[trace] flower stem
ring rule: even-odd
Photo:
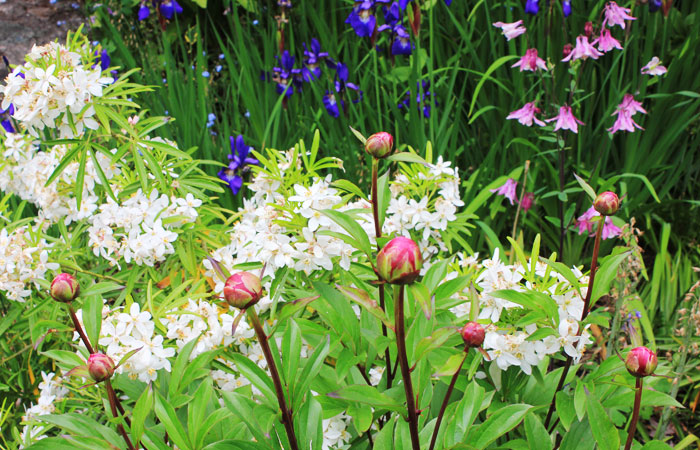
[[[404,285],[398,286],[398,294],[395,306],[395,320],[397,347],[397,357],[399,362],[402,375],[407,405],[409,427],[413,450],[420,450],[420,446],[418,430],[418,418],[413,391],[411,376],[406,350],[404,318]]]
[[[74,309],[71,304],[68,304],[69,314],[76,330],[87,349],[90,354],[94,354],[95,351],[85,333],[81,325],[78,320]]]
[[[466,359],[466,356],[460,364],[457,370],[453,376],[447,390],[439,412],[435,426],[430,443],[429,450],[433,450],[435,446],[439,430],[448,402],[453,390],[462,367]],[[467,346],[464,351],[468,352],[469,348]]]
[[[632,445],[633,439],[635,433],[638,420],[641,403],[643,380],[644,379],[640,377],[636,379],[636,390],[633,410],[633,414],[628,433],[628,437],[625,445],[624,450],[630,450]]]
[[[371,192],[371,196],[375,234],[376,238],[381,237],[381,226],[379,222],[378,199],[378,170],[379,160],[376,158],[372,158],[372,169]],[[392,388],[393,375],[391,371],[391,359],[388,347],[385,351],[385,359],[387,370],[387,389]],[[384,284],[379,284],[379,297],[381,309],[385,311],[385,297]],[[387,329],[383,321],[381,325],[383,337],[387,337]],[[377,244],[377,250],[380,250],[378,242]]]
[[[589,313],[590,305],[596,272],[597,272],[597,263],[600,244],[605,218],[606,217],[602,216],[601,217],[596,235],[592,259],[588,286],[585,299],[584,300],[584,305],[580,321],[583,322]],[[553,397],[545,420],[544,426],[548,429],[551,418],[555,407],[556,393],[562,389],[565,380],[572,363],[572,357],[567,355],[566,363]],[[583,331],[583,327],[579,325],[577,336],[581,335]]]
[[[254,308],[252,307],[247,309],[247,314],[253,326],[260,344],[270,372],[278,400],[279,405],[282,412],[282,419],[290,444],[292,450],[298,450],[298,444],[295,435],[291,411],[287,406],[284,392],[271,350],[268,343],[268,338],[264,331],[259,318]]]
[[[117,397],[109,379],[105,380],[105,385],[107,390],[110,407],[112,415],[116,418],[120,416],[117,411]],[[131,442],[122,424],[120,422],[117,426],[118,430],[124,439],[127,445],[130,450],[135,450],[135,448]]]
[[[528,159],[525,163],[523,177],[523,182],[521,192],[519,197],[518,204],[515,217],[513,224],[511,236],[515,242],[516,238],[517,226],[524,196],[526,192],[527,175],[528,173],[530,162]]]

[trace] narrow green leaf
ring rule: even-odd
[[[575,173],[574,174],[574,178],[575,176],[576,180],[582,188],[587,194],[591,200],[591,202],[595,200],[597,196],[595,190],[584,180]]]
[[[355,239],[359,247],[358,249],[365,253],[369,257],[371,257],[371,247],[369,239],[364,229],[351,217],[347,214],[336,210],[325,209],[320,212],[327,216],[341,227],[351,236]]]
[[[389,161],[394,161],[412,163],[416,163],[421,164],[427,167],[431,167],[432,166],[419,155],[415,153],[407,152],[402,152],[400,153],[396,153],[389,156],[385,159]]]
[[[192,450],[191,444],[188,440],[184,432],[184,428],[178,419],[174,409],[157,391],[155,394],[155,412],[157,417],[164,425],[170,440],[181,449],[186,450]]]
[[[468,442],[472,446],[478,449],[483,449],[514,428],[518,425],[532,408],[532,405],[522,404],[514,404],[503,407],[493,414],[472,433],[469,434]]]
[[[592,433],[598,445],[601,450],[619,450],[620,446],[620,439],[618,431],[598,399],[593,395],[588,395],[586,402],[586,410]]]

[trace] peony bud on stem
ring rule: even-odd
[[[72,301],[78,297],[80,292],[80,286],[77,280],[73,275],[66,273],[59,273],[53,280],[50,287],[50,294],[53,299],[59,302],[68,303]]]
[[[413,283],[420,273],[422,266],[422,255],[418,246],[412,239],[400,236],[393,239],[386,244],[377,255],[377,271],[380,278],[384,281],[390,284],[404,285]]]
[[[369,136],[365,142],[365,151],[376,159],[381,159],[387,157],[392,152],[393,146],[393,139],[392,135],[386,132],[380,132]]]
[[[115,365],[112,359],[107,355],[103,353],[93,353],[88,357],[87,363],[88,371],[93,380],[97,383],[110,379],[114,373],[115,369]]]
[[[597,196],[594,202],[594,209],[603,216],[607,216],[614,215],[618,211],[620,202],[618,196],[614,193],[610,191],[607,191],[602,193]]]
[[[223,291],[224,297],[227,303],[231,306],[240,309],[246,309],[256,304],[262,296],[262,288],[260,278],[255,275],[248,272],[243,271],[232,275],[226,280]]]

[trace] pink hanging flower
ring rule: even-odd
[[[665,74],[667,72],[667,68],[662,65],[660,59],[655,55],[646,65],[642,67],[641,72],[643,74],[655,75],[656,76]]]
[[[562,62],[567,62],[578,59],[585,59],[589,57],[592,59],[597,59],[604,54],[600,52],[588,42],[588,37],[584,35],[577,36],[576,45],[572,51],[566,57],[562,59]]]
[[[566,105],[560,107],[560,110],[558,116],[545,120],[545,122],[550,122],[556,120],[554,131],[561,129],[566,129],[570,130],[575,133],[579,132],[578,131],[578,124],[583,125],[585,124],[575,117],[572,112],[570,106]]]
[[[526,192],[528,193],[525,193],[521,202],[520,203],[521,207],[524,212],[528,211],[533,205],[534,203],[534,193],[530,192]]]
[[[619,42],[613,38],[609,29],[603,28],[601,31],[600,37],[593,41],[592,45],[598,44],[598,49],[602,52],[607,52],[615,48],[622,50],[623,48]]]
[[[622,130],[630,132],[634,132],[635,128],[640,129],[644,129],[632,120],[632,116],[638,112],[646,114],[646,110],[642,107],[640,102],[635,101],[631,94],[625,94],[622,101],[618,106],[614,114],[617,114],[617,118],[613,126],[608,131],[612,133]]]
[[[516,22],[511,23],[497,22],[492,24],[492,25],[501,29],[503,34],[508,41],[526,32],[526,28],[522,26],[523,21],[521,19]]]
[[[601,237],[603,240],[616,237],[621,234],[621,229],[613,224],[612,218],[607,216],[604,223]]]
[[[491,189],[490,192],[496,193],[498,195],[503,195],[509,200],[511,205],[513,205],[516,198],[516,191],[517,183],[514,179],[510,178],[506,180],[505,184],[500,187],[495,189]]]
[[[547,70],[545,63],[543,59],[538,57],[538,52],[536,48],[532,48],[527,50],[524,56],[516,63],[511,66],[514,67],[520,67],[520,71],[535,71],[538,67],[545,71]]]
[[[511,112],[505,119],[517,119],[520,124],[527,126],[532,126],[533,122],[540,126],[544,126],[546,124],[541,120],[536,118],[534,115],[541,112],[541,110],[535,106],[535,102],[530,102],[525,104],[522,108]]]
[[[576,219],[575,224],[578,228],[578,234],[580,235],[586,232],[590,234],[594,233],[593,228],[594,223],[593,218],[600,216],[600,215],[592,205],[584,214]],[[607,239],[619,236],[621,232],[620,228],[614,225],[612,218],[608,216],[605,219],[601,236],[602,239]]]
[[[615,1],[611,1],[606,4],[605,9],[605,18],[603,22],[603,26],[608,25],[606,26],[612,27],[618,24],[621,28],[625,29],[625,20],[636,20],[636,18],[628,14],[632,11],[628,8],[624,8],[617,5]]]

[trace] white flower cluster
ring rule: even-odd
[[[172,230],[193,221],[198,217],[197,209],[203,202],[188,193],[185,198],[169,197],[164,194],[160,195],[155,189],[147,196],[140,189],[120,205],[108,198],[106,203],[99,206],[99,213],[90,217],[89,242],[95,256],[100,256],[108,260],[111,264],[118,265],[118,261],[122,258],[128,263],[152,266],[157,262],[163,261],[167,255],[174,253],[173,243],[178,235]]]
[[[214,251],[211,256],[214,261],[208,260],[203,261],[208,276],[217,281],[216,292],[222,293],[224,279],[217,263],[231,274],[235,265],[248,262],[266,262],[266,274],[273,275],[278,268],[285,267],[308,274],[321,269],[332,271],[335,265],[348,270],[353,259],[354,248],[342,240],[324,233],[346,233],[339,225],[320,211],[326,209],[333,209],[350,214],[364,230],[373,245],[376,239],[370,203],[363,199],[344,204],[337,190],[331,187],[331,177],[313,178],[311,186],[296,184],[292,187],[294,195],[286,196],[281,182],[260,171],[248,187],[255,194],[248,200],[244,200],[240,221],[236,223],[230,233],[232,243]],[[392,197],[383,227],[384,235],[401,234],[409,236],[411,231],[423,232],[419,244],[426,260],[439,249],[446,250],[439,231],[446,229],[447,223],[456,220],[455,209],[463,204],[459,197],[457,171],[439,159],[437,164],[418,174],[427,183],[434,182],[439,192],[435,199],[424,197],[419,201],[409,198],[409,181],[407,175],[399,174],[391,187]],[[295,164],[289,151],[280,165],[281,176]],[[299,216],[307,221],[301,231],[296,225],[284,226]]]
[[[93,98],[103,96],[103,86],[113,82],[113,78],[103,75],[99,65],[93,68],[85,67],[81,60],[81,55],[60,44],[54,42],[41,46],[34,46],[26,58],[27,62],[22,66],[16,67],[5,80],[6,86],[0,86],[0,91],[5,95],[0,107],[7,110],[11,103],[14,107],[13,117],[22,123],[34,137],[46,127],[58,129],[60,138],[72,138],[83,135],[85,128],[96,130],[100,125],[94,118],[96,113],[93,103]]]
[[[353,436],[346,430],[352,418],[342,413],[328,419],[324,419],[322,423],[323,433],[323,438],[322,449],[324,450],[348,448],[347,444]]]
[[[163,336],[155,333],[155,324],[150,313],[146,311],[141,311],[140,304],[133,302],[127,313],[120,308],[110,310],[108,306],[103,306],[102,314],[103,318],[100,332],[99,345],[105,347],[105,353],[117,364],[128,353],[134,350],[139,350],[118,367],[115,373],[125,373],[131,378],[147,383],[156,379],[158,370],[164,369],[169,372],[172,368],[168,358],[175,356],[175,349],[171,347],[165,347]],[[76,314],[82,324],[82,309]],[[74,341],[80,337],[74,332]]]
[[[537,324],[531,324],[519,329],[501,320],[504,311],[522,309],[520,305],[489,294],[497,290],[507,290],[524,291],[534,289],[530,282],[524,282],[525,269],[520,264],[508,265],[501,263],[497,249],[493,257],[476,266],[480,271],[475,284],[481,289],[478,296],[479,306],[479,319],[492,322],[486,328],[484,348],[502,371],[511,366],[519,366],[523,372],[530,375],[532,366],[537,365],[547,355],[557,353],[562,349],[577,362],[582,356],[585,350],[585,346],[591,342],[589,333],[584,329],[579,337],[579,323],[583,310],[583,299],[576,288],[585,296],[588,277],[583,276],[577,268],[571,269],[578,278],[579,286],[574,286],[562,275],[553,270],[548,270],[544,263],[536,263],[535,274],[545,283],[544,278],[548,278],[546,293],[558,304],[559,324],[555,333],[538,340],[526,340],[539,329]],[[470,303],[465,302],[450,309],[459,317],[468,316]],[[467,296],[461,294],[459,297],[466,300]]]
[[[52,246],[43,239],[38,237],[39,231],[39,225],[35,230],[25,226],[9,231],[3,228],[0,232],[0,289],[7,299],[22,302],[32,293],[29,284],[45,279],[46,271],[55,271],[59,269],[58,264],[48,262],[49,252]]]
[[[36,403],[32,403],[30,407],[23,416],[23,421],[28,422],[34,420],[39,416],[51,414],[56,410],[56,404],[65,398],[70,391],[62,385],[62,379],[58,377],[52,372],[48,374],[41,372],[42,380],[39,384],[38,388],[40,393]],[[45,428],[40,425],[29,424],[25,425],[20,435],[22,444],[26,442],[28,437],[32,442],[46,437],[43,433]],[[21,444],[19,448],[25,448]]]
[[[96,168],[91,158],[86,161],[82,197],[80,208],[77,207],[74,188],[80,164],[76,161],[67,165],[59,177],[46,187],[47,181],[69,149],[63,145],[54,146],[46,151],[39,151],[38,145],[27,134],[7,133],[4,139],[0,138],[0,149],[2,153],[0,161],[0,190],[17,195],[22,199],[35,204],[39,210],[38,217],[53,222],[65,219],[66,224],[90,217],[97,208],[99,199],[95,186],[101,184]],[[111,179],[120,173],[119,166],[111,163],[110,158],[98,152],[96,158],[106,178]]]

